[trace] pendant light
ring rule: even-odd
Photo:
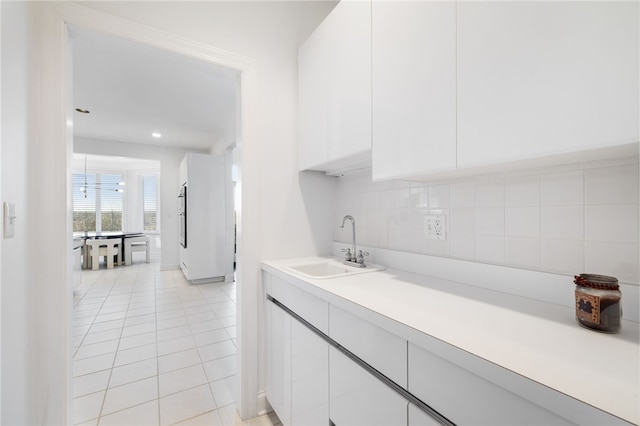
[[[125,184],[124,180],[117,183],[118,184],[112,183],[107,183],[97,182],[92,185],[90,189],[100,190],[120,192],[120,193],[124,192],[124,188],[122,188]],[[89,187],[87,180],[87,155],[85,155],[84,174],[84,183],[79,189],[83,194],[85,199],[87,198],[87,194]],[[109,185],[114,186],[112,185],[117,185],[117,188],[108,188]]]

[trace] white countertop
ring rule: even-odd
[[[605,334],[583,328],[576,323],[574,310],[566,307],[394,269],[330,279],[312,279],[293,274],[282,267],[295,263],[317,261],[321,257],[264,262],[265,269],[275,273],[282,278],[292,277],[305,289],[334,303],[353,303],[406,326],[447,343],[528,378],[635,424],[640,423],[640,352],[638,323],[623,320],[622,331],[617,334]]]

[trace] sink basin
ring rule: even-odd
[[[340,261],[328,259],[321,261],[298,265],[285,266],[284,268],[296,274],[301,275],[307,278],[316,279],[324,279],[333,278],[378,271],[386,269],[382,266],[378,265],[369,264],[364,268],[358,268],[342,264]]]

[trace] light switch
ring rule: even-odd
[[[13,203],[3,202],[3,232],[4,238],[10,238],[14,237],[15,233],[15,222],[16,218],[15,213],[15,206]]]

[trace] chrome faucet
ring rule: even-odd
[[[349,220],[352,222],[352,249],[344,249],[341,251],[346,252],[344,263],[345,265],[354,266],[362,268],[366,266],[364,262],[364,257],[370,253],[363,253],[361,249],[359,254],[357,254],[356,247],[356,238],[355,219],[350,215],[346,215],[343,219],[341,226],[343,228],[346,221]]]

